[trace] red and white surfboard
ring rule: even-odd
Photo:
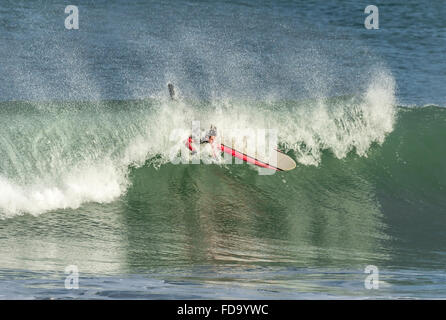
[[[290,157],[282,152],[276,149],[270,151],[268,155],[261,155],[256,153],[249,155],[246,151],[242,149],[238,150],[235,148],[233,148],[233,144],[223,141],[222,140],[220,144],[216,142],[213,144],[222,151],[246,162],[264,168],[266,168],[278,171],[288,171],[294,169],[296,165],[295,161]],[[193,146],[193,142],[192,137],[189,137],[186,144],[191,151],[195,151],[195,148]]]

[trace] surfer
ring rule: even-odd
[[[214,141],[217,134],[217,129],[215,126],[211,125],[210,129],[207,133],[203,139],[200,139],[200,144],[208,143],[212,144]]]
[[[209,130],[206,134],[205,137],[200,139],[200,144],[208,144],[212,147],[212,151],[214,158],[216,157],[215,152],[213,147],[213,143],[215,140],[217,133],[217,128],[214,126],[212,124]],[[189,136],[188,140],[186,142],[187,147],[191,150],[192,154],[196,154],[197,151],[196,151],[192,145],[193,141],[192,136]]]

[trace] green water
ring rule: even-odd
[[[101,110],[101,126],[95,126],[97,119],[82,116],[77,125],[83,131],[75,131],[79,139],[72,142],[76,150],[67,149],[71,144],[56,144],[59,139],[70,141],[75,126],[66,125],[79,114],[66,108],[67,117],[57,115],[64,125],[63,132],[56,120],[37,141],[34,151],[17,163],[12,155],[26,140],[12,146],[2,141],[8,162],[3,162],[3,170],[8,173],[0,185],[8,198],[0,198],[4,217],[0,222],[0,259],[3,280],[29,278],[30,295],[41,297],[65,297],[68,293],[63,290],[64,267],[75,264],[84,278],[82,295],[113,298],[146,297],[226,297],[228,288],[235,288],[237,297],[302,297],[319,292],[319,297],[401,296],[413,285],[411,271],[433,283],[441,282],[446,240],[442,229],[446,224],[444,195],[446,168],[443,164],[446,114],[443,108],[429,107],[415,109],[398,108],[394,128],[383,143],[373,142],[364,156],[352,149],[344,158],[337,158],[330,149],[322,150],[318,166],[299,163],[296,170],[261,176],[251,165],[170,164],[162,154],[128,160],[126,143],[137,139],[144,121],[136,121],[133,128],[121,125],[146,109],[146,104],[123,113],[113,111],[112,102],[110,111]],[[374,264],[382,270],[383,289],[377,293],[364,290],[364,267]],[[83,163],[73,174],[65,167],[54,167],[61,163]],[[53,281],[45,290],[39,292],[41,278]],[[287,153],[298,161],[303,149],[291,150]],[[36,121],[22,121],[22,128],[37,128]],[[120,285],[135,293],[115,295]],[[153,290],[145,290],[137,284],[163,280],[149,285]],[[45,149],[45,139],[53,139],[56,143]],[[20,112],[13,112],[13,116],[20,120]],[[109,190],[119,192],[110,198]],[[162,290],[168,290],[170,295],[162,296]],[[293,144],[278,141],[285,147]],[[21,292],[15,281],[12,287]],[[95,153],[87,152],[92,145]],[[93,136],[92,144],[87,141]]]

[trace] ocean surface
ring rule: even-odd
[[[374,1],[379,10],[379,30],[364,27],[366,1],[108,1],[78,0],[79,30],[66,30],[66,1],[0,1],[0,227],[0,299],[329,299],[446,298],[446,6],[444,1]],[[252,165],[214,161],[210,164],[178,163],[174,161],[197,120],[202,133],[212,124],[223,130],[274,130],[280,148],[297,162],[296,170],[263,175]],[[78,273],[78,289],[67,289],[66,284],[73,266]],[[166,84],[175,84],[178,100],[170,101]],[[379,273],[371,290],[368,284],[370,266]]]

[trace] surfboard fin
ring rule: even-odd
[[[173,84],[169,83],[168,84],[168,89],[170,96],[171,100],[176,100],[175,94],[175,90]]]

